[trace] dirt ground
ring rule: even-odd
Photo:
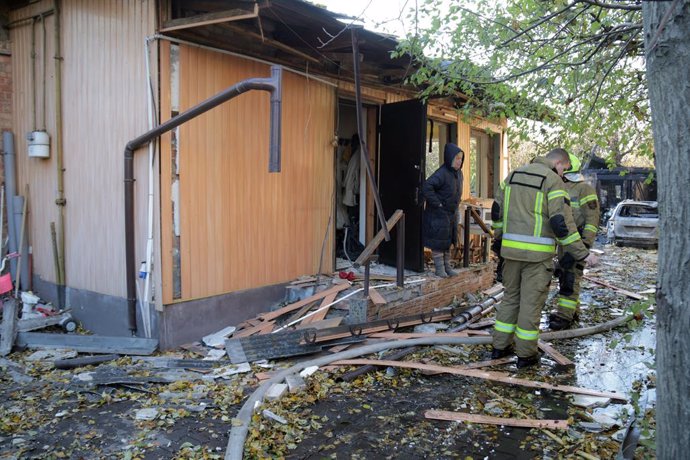
[[[245,447],[246,458],[396,458],[526,459],[537,458],[615,458],[627,425],[634,415],[641,438],[634,458],[654,458],[654,343],[653,290],[656,276],[656,251],[602,245],[601,263],[587,274],[633,292],[647,292],[648,301],[638,302],[608,288],[585,282],[578,328],[595,325],[626,313],[649,309],[650,313],[641,320],[604,334],[556,342],[552,345],[577,364],[566,370],[544,355],[538,369],[518,372],[513,363],[489,369],[524,378],[627,394],[629,404],[609,403],[601,407],[579,407],[569,394],[506,385],[450,375],[426,375],[416,370],[382,369],[346,383],[337,378],[352,367],[318,372],[307,379],[307,390],[290,394],[263,407],[286,420],[284,424],[256,413]],[[134,361],[127,357],[100,366],[64,371],[54,369],[50,358],[34,360],[32,349],[0,359],[0,458],[75,459],[120,459],[223,458],[233,417],[259,382],[255,374],[290,365],[286,360],[252,366],[251,371],[222,377],[216,375],[233,367],[226,361],[215,372],[162,368],[151,362]],[[429,409],[518,418],[567,419],[570,425],[568,431],[552,431],[430,420],[423,415]],[[490,352],[487,346],[429,347],[404,359],[449,366],[485,360]],[[188,352],[178,352],[174,358],[193,358]]]

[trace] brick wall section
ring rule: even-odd
[[[430,312],[437,308],[449,306],[454,298],[462,299],[466,293],[474,293],[487,289],[493,285],[495,265],[490,263],[459,270],[458,276],[443,279],[431,276],[419,287],[401,292],[380,292],[389,302],[381,306],[377,306],[370,303],[368,310],[368,320],[386,319]]]

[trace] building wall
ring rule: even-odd
[[[318,272],[320,260],[324,271],[331,270],[332,228],[327,232],[333,205],[335,103],[335,87],[285,70],[283,74],[282,107],[282,168],[280,173],[268,173],[269,137],[269,93],[256,91],[243,94],[182,125],[178,131],[177,157],[171,146],[171,135],[163,138],[161,181],[164,302],[182,301],[284,282],[300,275]],[[183,111],[243,79],[270,76],[270,69],[266,64],[192,46],[179,45],[179,112]],[[169,44],[164,41],[161,52],[162,64],[163,120],[170,117],[175,97],[165,96],[176,90],[170,85]],[[174,268],[175,236],[179,230],[179,275]],[[175,180],[179,180],[179,198],[176,205],[171,201]],[[180,278],[181,292],[177,296],[173,288],[176,275]],[[321,260],[322,247],[327,248]]]
[[[69,287],[120,297],[125,295],[124,256],[123,152],[126,142],[147,130],[147,102],[144,39],[155,31],[154,0],[64,0],[59,2],[61,49],[56,53],[56,17],[53,0],[43,0],[10,12],[10,22],[28,18],[12,27],[11,32],[14,83],[15,87],[13,130],[15,134],[17,157],[17,193],[24,194],[29,183],[28,237],[33,250],[33,273],[42,280],[53,283],[56,279],[50,229],[51,222],[59,223],[59,209],[55,202],[57,195],[57,144],[61,142],[64,154],[65,226],[65,249],[66,283]],[[137,210],[137,254],[143,256],[147,182],[145,154],[137,153],[135,166]],[[50,159],[28,158],[25,134],[35,129],[45,129],[51,136]],[[56,55],[62,58],[62,134],[56,131]],[[29,19],[47,13],[42,21]],[[36,59],[32,59],[32,41],[35,45]]]

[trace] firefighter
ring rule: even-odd
[[[504,299],[497,309],[493,340],[492,360],[513,354],[513,341],[519,369],[539,363],[537,342],[539,337],[539,324],[553,272],[552,259],[556,253],[557,244],[563,246],[563,255],[560,260],[560,266],[571,268],[576,263],[587,261],[595,262],[596,257],[590,255],[583,243],[575,225],[570,207],[570,199],[561,177],[563,172],[571,168],[568,152],[559,148],[512,172],[505,181],[503,195],[499,194],[496,198],[498,214],[494,224],[496,238],[501,240],[500,254],[505,260],[503,271]]]
[[[600,210],[599,203],[595,189],[584,181],[584,177],[580,171],[580,160],[570,153],[571,168],[564,172],[563,176],[565,188],[570,197],[572,213],[575,223],[584,245],[589,249],[593,244],[597,234],[600,217]],[[581,279],[583,275],[584,264],[578,262],[570,269],[560,269],[559,278],[559,291],[557,308],[549,314],[549,327],[553,330],[560,330],[569,328],[576,317],[579,305],[579,296]],[[559,250],[559,256],[563,256],[562,250]]]

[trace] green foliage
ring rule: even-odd
[[[650,111],[645,77],[641,10],[637,0],[624,0],[613,2],[518,0],[511,1],[477,0],[470,6],[458,0],[438,5],[437,0],[423,0],[410,19],[418,21],[413,33],[403,40],[395,55],[411,55],[417,71],[408,77],[408,82],[419,87],[422,98],[440,95],[455,98],[459,113],[466,116],[478,115],[491,119],[507,117],[512,121],[512,139],[519,141],[531,141],[539,152],[559,144],[575,153],[596,150],[609,154],[617,160],[628,154],[652,156],[653,148],[650,125]]]

